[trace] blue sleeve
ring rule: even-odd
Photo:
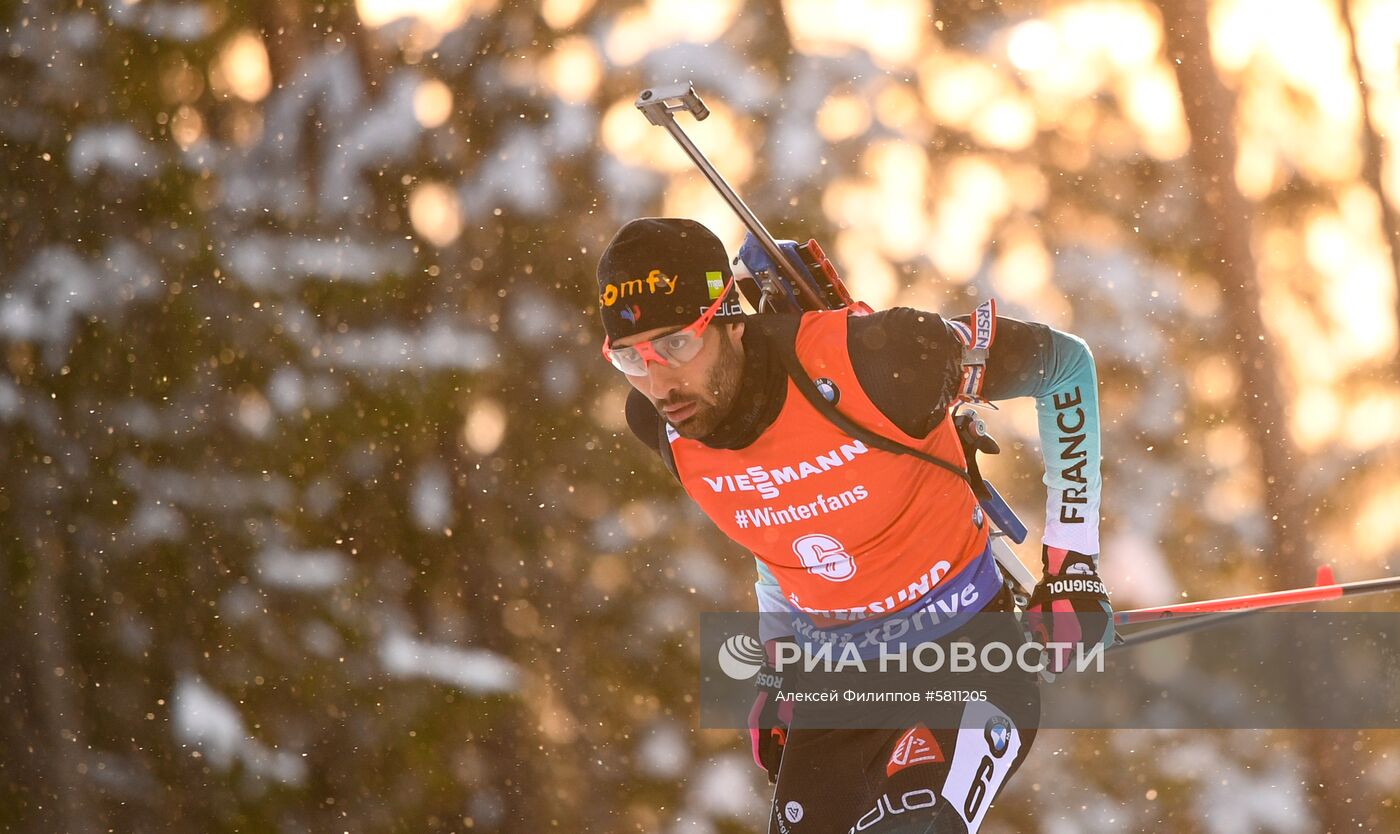
[[[1044,544],[1088,555],[1099,554],[1099,515],[1102,486],[1101,473],[1100,423],[1096,369],[1091,351],[1081,338],[1046,326],[998,318],[998,336],[989,351],[985,394],[992,400],[1027,396],[1035,399],[1047,490]]]

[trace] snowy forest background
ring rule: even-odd
[[[592,272],[598,251],[622,221],[642,213],[696,216],[735,246],[743,234],[703,180],[631,103],[641,87],[692,78],[714,116],[687,129],[780,237],[818,237],[863,299],[960,314],[994,294],[1005,312],[1080,333],[1097,354],[1106,424],[1104,572],[1119,608],[1304,585],[1323,561],[1351,580],[1393,572],[1400,543],[1395,232],[1400,184],[1400,2],[1309,0],[978,2],[767,0],[540,1],[14,0],[0,5],[0,590],[0,830],[23,832],[760,831],[768,789],[736,732],[695,730],[698,613],[751,608],[752,562],[699,517],[622,423],[623,382],[600,360]],[[1400,737],[1395,732],[1046,732],[984,829],[991,832],[1300,832],[1400,830]],[[990,417],[1008,452],[990,467],[1029,520],[1042,502],[1032,411],[1018,403]]]

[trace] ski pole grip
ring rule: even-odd
[[[634,103],[637,108],[643,112],[651,123],[657,126],[664,126],[672,111],[685,110],[693,115],[697,121],[702,121],[709,116],[710,112],[693,88],[693,84],[687,81],[647,88],[641,92]]]

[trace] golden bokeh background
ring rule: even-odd
[[[7,464],[0,485],[7,690],[0,828],[19,831],[761,831],[767,790],[737,734],[695,728],[698,613],[751,607],[751,561],[702,519],[624,427],[624,385],[599,360],[592,266],[620,223],[642,214],[695,217],[737,250],[744,229],[685,156],[632,106],[641,88],[689,78],[712,113],[682,126],[780,237],[817,237],[860,299],[958,315],[993,295],[1004,313],[1081,334],[1097,356],[1105,423],[1104,575],[1120,608],[1293,587],[1329,563],[1344,581],[1392,574],[1400,564],[1399,343],[1400,3],[1395,0],[959,0],[644,0],[327,0],[30,2],[0,9],[4,250],[0,254],[0,440]],[[1390,831],[1400,827],[1395,733],[1144,731],[1045,733],[984,831]],[[986,466],[1034,529],[1042,499],[1034,410],[1011,402],[988,420],[1008,452]],[[1394,610],[1384,596],[1351,607]]]

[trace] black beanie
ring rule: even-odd
[[[631,221],[620,229],[600,256],[597,273],[601,317],[606,333],[613,341],[656,328],[683,326],[694,322],[721,295],[733,272],[721,241],[707,228],[693,220],[673,218],[644,218]],[[743,315],[735,293],[721,305],[715,321],[739,321]]]

